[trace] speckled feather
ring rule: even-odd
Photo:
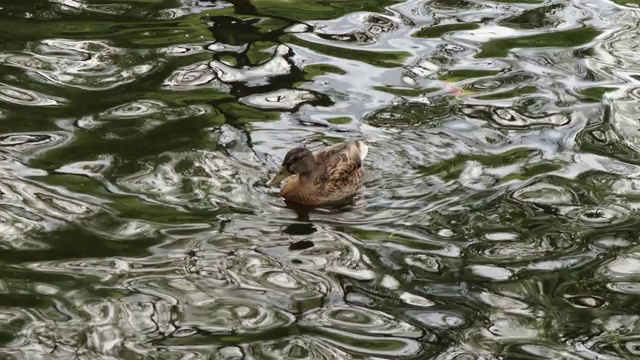
[[[362,163],[368,152],[368,147],[364,142],[357,140],[335,145],[313,155],[316,167],[312,174],[306,176],[294,175],[290,176],[279,194],[286,200],[306,205],[317,205],[341,202],[355,195],[363,181],[364,172]]]

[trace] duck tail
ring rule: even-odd
[[[355,144],[358,149],[358,155],[360,159],[361,162],[364,161],[364,160],[368,153],[368,147],[364,141],[360,140],[356,140],[355,143]]]

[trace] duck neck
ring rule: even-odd
[[[311,171],[304,173],[299,173],[298,175],[301,181],[307,184],[312,184],[315,176],[315,169]]]

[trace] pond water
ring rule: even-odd
[[[640,0],[494,0],[329,1],[311,0],[2,0],[0,10],[0,358],[13,359],[638,359],[640,350]],[[264,186],[290,148],[303,145],[315,150],[354,137],[368,140],[364,193],[350,205],[339,209],[296,209],[286,206],[275,189]]]

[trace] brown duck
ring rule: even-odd
[[[364,173],[363,168],[363,162],[368,152],[368,147],[363,141],[355,140],[334,145],[314,154],[309,149],[302,147],[298,147],[291,150],[286,154],[279,172],[268,182],[266,186],[274,186],[287,179],[286,183],[282,188],[280,194],[285,200],[304,205],[315,206],[342,202],[354,196],[361,185]]]

